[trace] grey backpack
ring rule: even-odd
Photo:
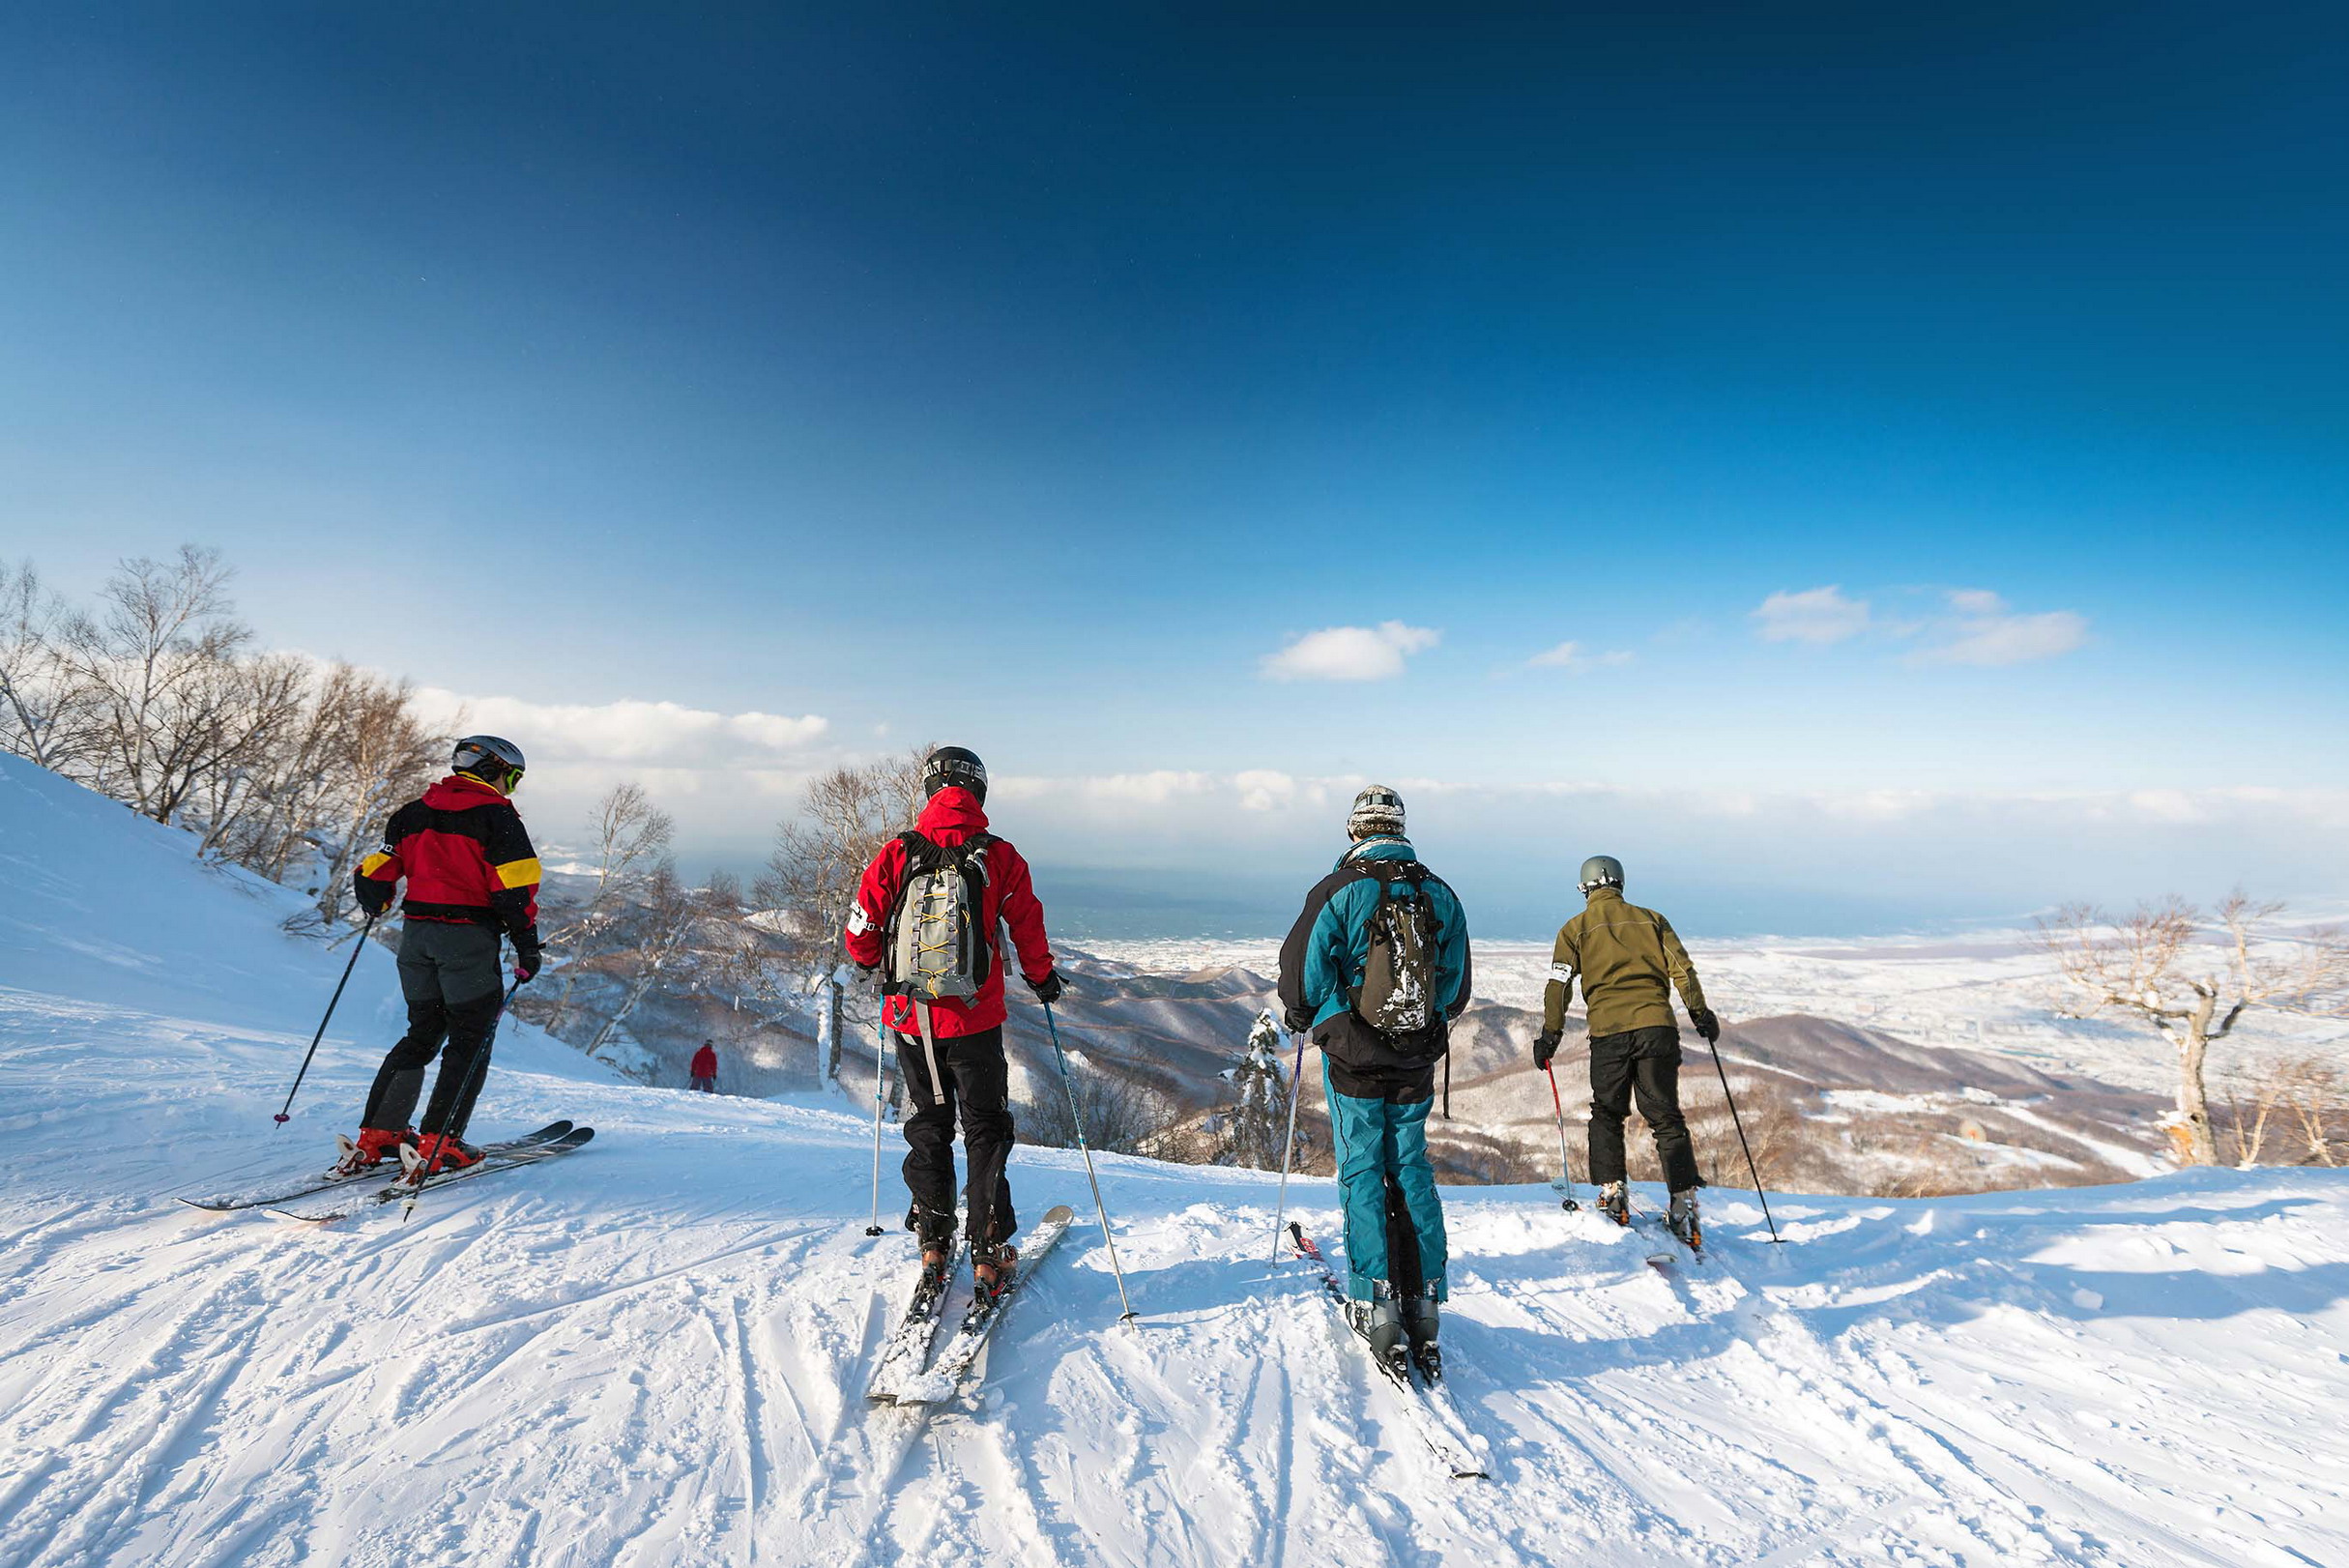
[[[956,847],[941,846],[917,831],[900,835],[907,852],[907,865],[899,897],[889,915],[885,935],[884,991],[923,1002],[966,1001],[980,994],[992,973],[993,945],[983,928],[986,850],[993,841],[989,834],[975,833]]]
[[[1416,862],[1378,862],[1363,866],[1364,874],[1379,886],[1380,899],[1368,923],[1369,948],[1361,982],[1348,995],[1353,1011],[1365,1024],[1388,1036],[1423,1034],[1439,1019],[1441,1010],[1434,995],[1439,927],[1427,885],[1433,874]]]

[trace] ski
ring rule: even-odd
[[[958,1243],[942,1279],[933,1284],[926,1272],[918,1275],[911,1303],[885,1342],[867,1384],[866,1399],[877,1404],[896,1403],[903,1382],[919,1373],[929,1357],[945,1312],[946,1299],[953,1280],[959,1275],[971,1252],[967,1238]]]
[[[901,1406],[932,1406],[951,1400],[1013,1298],[1021,1292],[1033,1272],[1073,1223],[1074,1213],[1067,1205],[1054,1205],[1026,1239],[1010,1279],[992,1296],[975,1296],[956,1332],[921,1376],[909,1378],[896,1391],[895,1402]]]
[[[398,1178],[369,1194],[368,1202],[378,1205],[401,1201],[455,1181],[536,1164],[575,1150],[594,1139],[594,1128],[575,1127],[553,1139],[495,1153],[484,1150],[484,1158],[474,1165],[439,1172],[419,1182]],[[345,1219],[358,1205],[351,1207],[320,1212],[302,1212],[274,1207],[267,1210],[272,1217],[286,1221],[318,1225]]]
[[[1483,1445],[1464,1422],[1445,1388],[1415,1379],[1409,1371],[1393,1366],[1369,1353],[1369,1344],[1355,1327],[1347,1308],[1347,1290],[1324,1256],[1295,1221],[1288,1223],[1294,1254],[1315,1265],[1327,1302],[1342,1330],[1363,1348],[1380,1379],[1392,1392],[1399,1412],[1454,1480],[1489,1478]]]
[[[258,1194],[245,1194],[203,1200],[181,1197],[176,1201],[205,1212],[231,1212],[253,1208],[268,1208],[352,1182],[383,1178],[385,1173],[381,1167],[368,1167],[341,1176],[329,1171],[303,1179],[300,1186],[271,1189]],[[503,1154],[557,1140],[572,1129],[573,1123],[565,1118],[519,1137],[484,1146],[484,1153]],[[346,1146],[349,1140],[338,1135]]]
[[[1634,1205],[1633,1211],[1641,1221],[1654,1220],[1677,1246],[1646,1254],[1645,1263],[1667,1276],[1674,1273],[1677,1265],[1685,1259],[1701,1266],[1708,1262],[1700,1229],[1696,1239],[1692,1241],[1671,1228],[1668,1219]]]

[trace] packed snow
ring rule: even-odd
[[[863,1377],[911,1280],[903,1232],[867,1238],[873,1156],[868,1108],[832,1096],[761,1102],[632,1086],[528,1030],[507,1029],[476,1125],[484,1136],[568,1116],[598,1130],[585,1151],[327,1228],[198,1213],[171,1201],[321,1165],[398,1024],[389,953],[367,949],[287,1128],[271,1120],[346,954],[279,932],[289,897],[191,862],[187,839],[7,758],[0,767],[0,1565],[848,1564],[2298,1564],[2348,1562],[2349,1176],[2328,1171],[2199,1172],[2112,1187],[1916,1202],[1773,1197],[1781,1248],[1750,1196],[1711,1196],[1712,1262],[1661,1272],[1642,1262],[1656,1233],[1617,1231],[1538,1188],[1447,1188],[1454,1263],[1445,1338],[1455,1398],[1492,1455],[1491,1480],[1453,1482],[1432,1466],[1297,1263],[1273,1261],[1274,1176],[1104,1156],[1099,1167],[1139,1321],[1125,1326],[1076,1154],[1022,1147],[1012,1169],[1023,1216],[1065,1201],[1082,1221],[1009,1312],[969,1398],[929,1417],[865,1405]],[[1289,1208],[1334,1247],[1334,1188],[1295,1179]],[[894,1146],[884,1152],[883,1220],[903,1211]]]

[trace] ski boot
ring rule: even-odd
[[[342,1135],[336,1135],[340,1155],[331,1174],[338,1177],[352,1176],[390,1161],[396,1165],[398,1152],[402,1146],[417,1143],[418,1135],[414,1128],[385,1129],[362,1127],[356,1141]]]
[[[1702,1252],[1702,1239],[1696,1188],[1690,1188],[1671,1194],[1667,1220],[1668,1227],[1675,1236],[1694,1251]]]
[[[1346,1309],[1348,1323],[1366,1342],[1375,1359],[1384,1368],[1407,1380],[1408,1357],[1405,1349],[1406,1331],[1401,1306],[1392,1296],[1382,1295],[1372,1301],[1348,1300]]]
[[[420,1181],[423,1177],[444,1171],[459,1169],[478,1163],[483,1156],[480,1150],[465,1144],[454,1135],[433,1134],[420,1139],[408,1162],[410,1178]]]
[[[1012,1280],[1018,1255],[1016,1248],[1005,1242],[983,1247],[974,1247],[972,1253],[975,1284],[978,1295],[991,1302],[1000,1296]]]
[[[1408,1356],[1425,1384],[1431,1387],[1440,1382],[1442,1375],[1440,1351],[1438,1347],[1439,1310],[1434,1288],[1430,1287],[1426,1292],[1402,1303],[1403,1323],[1408,1340]]]
[[[1596,1205],[1600,1213],[1620,1226],[1630,1226],[1628,1196],[1624,1181],[1605,1183],[1601,1188]]]

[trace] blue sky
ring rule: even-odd
[[[752,856],[810,768],[928,737],[975,744],[1004,779],[1003,824],[1112,918],[1123,899],[1206,899],[1257,924],[1333,847],[1332,804],[1364,776],[1412,782],[1421,844],[1509,931],[1540,930],[1580,856],[1610,848],[1723,928],[1817,930],[2008,915],[2073,893],[2348,892],[2349,573],[2348,18],[2334,7],[1656,7],[1630,17],[1527,7],[1446,14],[1124,8],[752,12],[236,6],[14,14],[0,35],[0,547],[83,591],[119,556],[212,541],[240,564],[243,608],[271,643],[404,672],[516,730],[550,837],[610,777],[648,776],[704,860]]]

